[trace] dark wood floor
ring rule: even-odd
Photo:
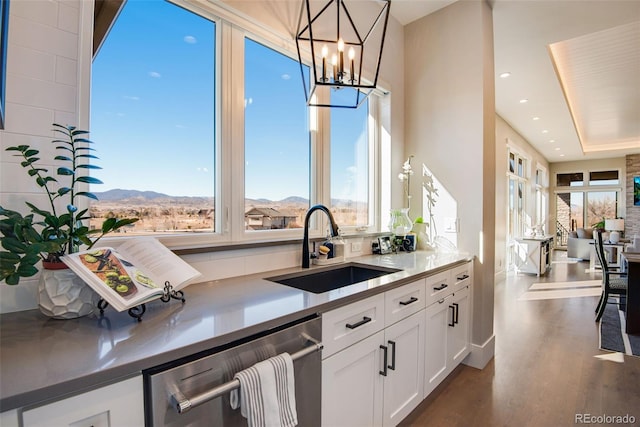
[[[640,425],[640,357],[625,356],[621,362],[600,359],[594,356],[612,354],[599,350],[598,328],[594,312],[598,297],[582,297],[533,301],[518,301],[518,297],[528,289],[532,283],[600,279],[599,273],[587,273],[588,262],[566,263],[566,252],[554,251],[556,261],[547,275],[539,278],[532,275],[509,275],[506,280],[496,284],[494,326],[496,340],[495,357],[482,371],[461,364],[400,426],[542,426],[575,426],[577,413],[593,416],[635,416],[635,425]],[[590,425],[614,425],[593,423]]]

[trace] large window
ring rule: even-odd
[[[369,103],[367,99],[358,109],[336,108],[331,109],[331,208],[337,223],[343,226],[365,227],[370,225],[370,184],[372,180],[370,174],[370,161],[371,157],[370,140],[368,127],[369,109]],[[339,90],[331,90],[331,97],[342,97],[351,95]],[[348,103],[348,99],[342,100],[332,99],[331,103],[338,105]]]
[[[250,230],[264,230],[302,227],[305,214],[309,207],[310,193],[310,141],[308,111],[303,91],[300,86],[299,63],[288,57],[247,38],[245,42],[245,113],[244,118],[245,134],[245,229]]]
[[[160,234],[201,231],[214,231],[215,227],[216,123],[215,56],[216,24],[165,1],[127,1],[93,62],[91,104],[91,139],[95,142],[100,164],[104,169],[95,175],[105,183],[92,189],[101,201],[92,203],[91,212],[97,227],[108,216],[137,216],[141,220],[128,232]]]
[[[618,214],[618,202],[621,192],[618,170],[609,170],[607,171],[593,171],[562,173],[557,174],[556,181],[559,188],[556,197],[556,225],[557,245],[566,246],[568,233],[579,228],[591,228],[604,219],[616,218]],[[589,177],[586,183],[584,177]]]
[[[380,166],[376,161],[377,95],[371,95],[357,110],[311,108],[306,106],[295,45],[229,11],[209,2],[196,8],[185,2],[156,1],[148,2],[127,0],[93,62],[90,130],[92,139],[98,143],[101,170],[95,175],[106,184],[90,189],[101,199],[90,207],[96,226],[106,216],[136,216],[142,219],[127,230],[127,235],[150,234],[162,237],[165,243],[183,246],[244,241],[295,238],[301,236],[304,217],[310,205],[320,203],[333,208],[338,223],[343,229],[376,229],[380,202],[377,176]],[[324,233],[324,219],[313,219],[312,236]],[[341,92],[319,91],[318,97],[342,96]],[[310,69],[303,65],[307,78]]]

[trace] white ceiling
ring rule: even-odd
[[[541,153],[550,162],[616,157],[640,152],[640,0],[493,0],[496,112]],[[392,0],[391,14],[404,25],[451,4],[456,0]],[[503,72],[512,73],[507,79],[498,77]]]

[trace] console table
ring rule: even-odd
[[[553,236],[515,238],[515,266],[518,272],[528,273],[532,273],[538,276],[545,274],[547,270],[551,267],[551,252],[553,240]]]
[[[627,260],[628,287],[627,292],[625,316],[626,314],[626,330],[627,334],[640,334],[640,253],[622,252],[622,257]]]

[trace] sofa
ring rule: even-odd
[[[578,228],[577,230],[569,233],[567,244],[567,258],[572,258],[584,260],[590,260],[591,250],[593,239],[593,230],[591,229]]]

